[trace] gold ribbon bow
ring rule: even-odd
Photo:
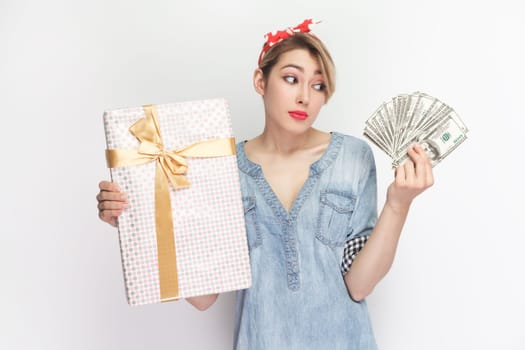
[[[139,120],[128,129],[140,142],[138,149],[106,149],[107,166],[111,168],[138,165],[156,161],[155,182],[155,212],[157,247],[161,302],[179,299],[178,281],[172,213],[169,188],[170,182],[174,189],[189,187],[191,184],[185,176],[188,170],[187,157],[214,157],[235,155],[235,143],[234,138],[227,138],[201,141],[180,149],[171,151],[165,150],[161,138],[156,109],[154,105],[143,106],[146,117]]]

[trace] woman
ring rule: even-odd
[[[432,167],[423,149],[418,144],[408,150],[410,159],[397,169],[394,180],[387,190],[387,199],[378,219],[376,196],[376,171],[372,151],[366,143],[356,138],[338,133],[325,133],[312,127],[320,110],[334,92],[334,67],[330,55],[320,40],[310,33],[310,19],[296,27],[268,35],[253,77],[256,92],[262,96],[265,112],[265,127],[261,135],[236,145],[252,269],[252,288],[237,292],[234,348],[242,349],[377,349],[364,299],[391,267],[402,228],[413,199],[433,183]],[[98,195],[100,219],[115,225],[118,216],[128,205],[126,197],[114,183],[102,181]],[[217,294],[186,299],[199,310],[205,310],[215,302]]]

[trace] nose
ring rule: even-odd
[[[300,85],[297,92],[297,98],[296,102],[299,104],[306,105],[308,105],[309,101],[309,95],[310,93],[308,84],[300,84]]]

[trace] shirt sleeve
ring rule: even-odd
[[[362,164],[363,171],[361,174],[360,189],[352,217],[352,231],[345,243],[341,265],[341,272],[344,276],[348,272],[354,260],[367,241],[374,227],[377,220],[377,188],[376,169],[374,157],[372,151],[368,145],[363,153]]]
[[[368,236],[360,236],[346,241],[343,254],[343,260],[341,266],[341,271],[344,276],[349,270],[351,265],[361,249],[363,248],[368,239]]]

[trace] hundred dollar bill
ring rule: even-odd
[[[393,166],[396,167],[403,163],[409,157],[407,153],[408,146],[414,143],[420,144],[426,152],[431,161],[433,167],[439,163],[464,141],[466,140],[467,136],[462,127],[450,113],[437,125],[433,129],[423,130],[409,142],[409,144],[399,153],[393,162]]]
[[[391,157],[394,155],[394,150],[386,128],[387,119],[383,117],[382,110],[383,106],[380,106],[374,113],[367,121],[365,127],[364,134],[375,144]]]
[[[416,142],[420,143],[431,158],[433,167],[437,164],[465,140],[468,129],[452,108],[438,99],[422,92],[417,91],[411,94],[399,94],[388,101],[382,103],[366,122],[364,132],[364,136],[377,146],[393,159],[393,165],[397,166],[408,158],[407,150],[410,145]]]
[[[397,115],[395,125],[396,133],[394,141],[394,148],[397,149],[399,144],[403,141],[403,125],[406,125],[406,109],[409,95],[401,95],[397,96],[397,104],[398,106],[397,111]]]

